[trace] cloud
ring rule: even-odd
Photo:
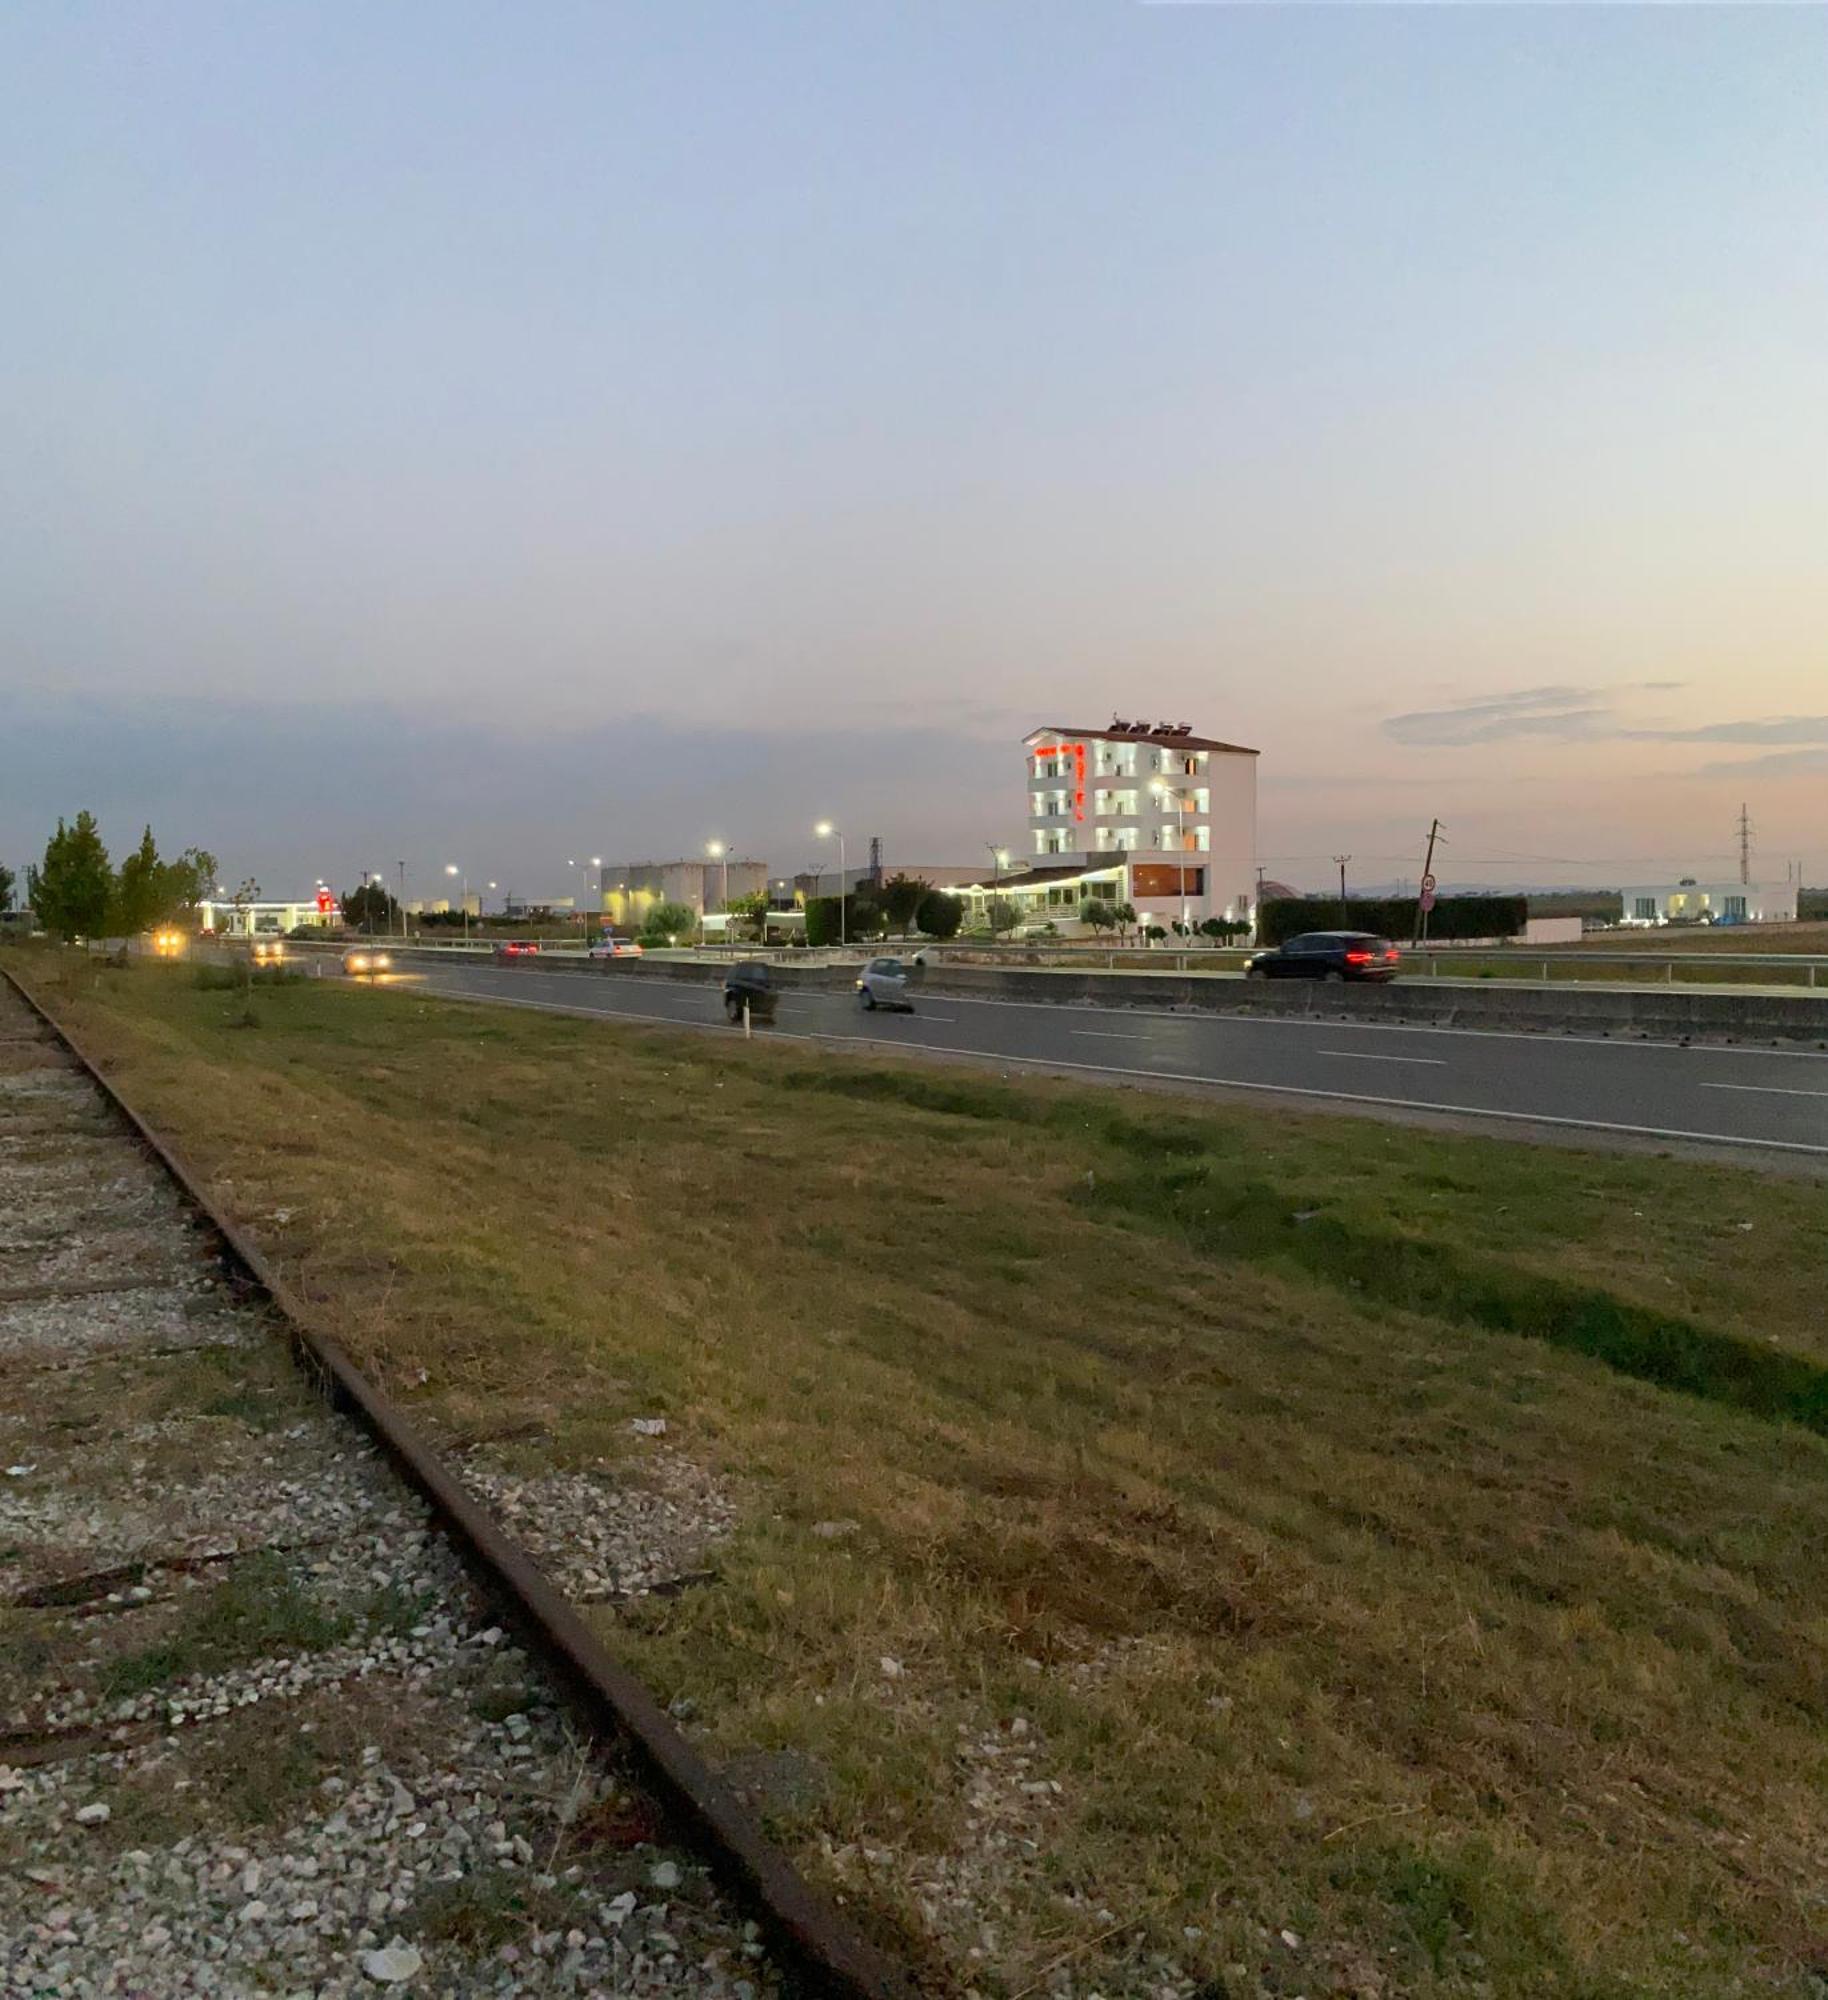
[[[1382,728],[1393,740],[1410,745],[1447,746],[1481,743],[1530,736],[1576,741],[1607,732],[1601,726],[1611,717],[1604,690],[1550,684],[1438,709],[1409,712],[1387,718]]]
[[[715,836],[787,875],[837,854],[811,830],[825,816],[844,829],[848,862],[867,860],[871,836],[881,836],[888,865],[970,862],[992,838],[1015,844],[1027,830],[1016,739],[951,728],[949,717],[815,729],[797,712],[771,732],[710,723],[694,727],[634,714],[614,725],[531,733],[493,727],[486,718],[417,718],[385,705],[87,699],[45,694],[18,698],[8,719],[34,748],[0,788],[0,858],[15,867],[40,850],[57,816],[94,809],[112,848],[125,848],[149,821],[163,849],[197,843],[216,853],[226,875],[250,874],[276,893],[293,893],[321,874],[340,885],[375,867],[393,879],[401,856],[417,893],[447,861],[529,894],[569,894],[568,855],[599,853],[615,863],[696,854]]]
[[[1828,744],[1828,716],[1793,716],[1721,722],[1682,729],[1621,729],[1619,735],[1639,739],[1684,742],[1709,742],[1755,744]]]
[[[1705,777],[1729,777],[1754,774],[1765,776],[1775,776],[1828,770],[1828,746],[1780,751],[1746,759],[1713,761],[1700,766],[1698,775]]]
[[[1625,693],[1679,688],[1676,682],[1642,682],[1615,689],[1555,685],[1525,689],[1436,709],[1404,713],[1385,719],[1384,732],[1397,742],[1415,746],[1448,747],[1533,737],[1565,742],[1625,741],[1762,745],[1828,745],[1828,715],[1742,718],[1684,726],[1648,726],[1630,722],[1618,712],[1617,697]]]

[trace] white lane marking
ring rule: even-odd
[[[1138,1031],[1069,1030],[1075,1037],[1090,1038],[1123,1039],[1146,1039],[1145,1035]]]
[[[1551,1025],[1537,1031],[1481,1027],[1458,1027],[1427,1023],[1358,1021],[1264,1014],[1223,1008],[1193,1010],[1168,1007],[1102,1005],[1088,1001],[1016,1000],[947,993],[949,1004],[1068,1013],[1118,1014],[1180,1024],[1226,1023],[1323,1031],[1468,1037],[1480,1040],[1520,1040],[1537,1044],[1588,1046],[1651,1052],[1681,1051],[1695,1057],[1783,1058],[1828,1062],[1828,1051],[1777,1047],[1730,1047],[1709,1043],[1685,1043],[1676,1039],[1639,1039],[1605,1035],[1557,1033]],[[679,979],[664,974],[634,973],[630,979],[704,992],[707,982]],[[845,989],[809,989],[796,995],[796,1003],[846,1001],[850,996]],[[1823,1039],[1828,1040],[1828,1002],[1823,1001]]]
[[[1445,1066],[1445,1059],[1417,1057],[1366,1051],[1354,1051],[1330,1049],[1323,1049],[1312,1052],[1321,1056],[1347,1059],[1440,1066]]]
[[[1797,1097],[1828,1098],[1828,1090],[1799,1089],[1776,1086],[1709,1082],[1701,1084],[1702,1088],[1761,1094],[1773,1094]]]
[[[1125,1076],[1299,1097],[1318,1101],[1362,1104],[1572,1129],[1610,1131],[1636,1136],[1828,1156],[1828,1145],[1758,1138],[1499,1109],[1260,1082],[1068,1060],[946,1047],[932,1053],[1100,1075]],[[807,1038],[819,1041],[881,1046],[880,1038],[819,1033]]]
[[[1567,1117],[1206,1076],[975,1050],[941,1047],[932,1053],[1100,1075],[1132,1076],[1220,1089],[1235,1089],[1328,1102],[1353,1103],[1577,1130],[1611,1131],[1628,1135],[1828,1157],[1828,1145]],[[597,1019],[626,1020],[711,1031],[723,1023],[571,1006],[557,1003],[427,988],[437,996],[483,1005],[507,1005]],[[800,1039],[875,1047],[909,1047],[879,1037],[840,1035],[820,1031]]]

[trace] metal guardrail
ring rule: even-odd
[[[1552,949],[1471,944],[1404,949],[1400,965],[1407,976],[1431,978],[1532,978],[1545,984],[1582,979],[1584,967],[1636,968],[1659,983],[1726,984],[1760,983],[1730,969],[1762,969],[1771,983],[1828,991],[1828,955],[1801,953],[1614,951],[1571,945]],[[1114,972],[1238,974],[1254,952],[1248,949],[1221,947],[1182,949],[1088,948],[1070,943],[997,947],[981,944],[920,944],[875,940],[845,947],[710,945],[647,948],[643,963],[749,960],[799,966],[859,963],[875,952],[925,951],[935,964],[981,965],[989,969],[1101,969]],[[400,938],[396,935],[318,940],[280,939],[287,953],[338,953],[355,946],[464,958],[490,958],[501,938]],[[574,963],[588,954],[582,941],[541,941],[540,957]],[[242,941],[219,936],[214,943],[232,946]]]

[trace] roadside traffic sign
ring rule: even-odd
[[[1436,878],[1431,874],[1426,874],[1421,878],[1419,904],[1420,909],[1425,912],[1431,911],[1435,904],[1436,896]]]

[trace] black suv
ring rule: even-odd
[[[1295,978],[1386,981],[1397,976],[1399,951],[1390,940],[1370,934],[1340,931],[1306,933],[1291,938],[1278,947],[1255,955],[1246,963],[1247,978]]]

